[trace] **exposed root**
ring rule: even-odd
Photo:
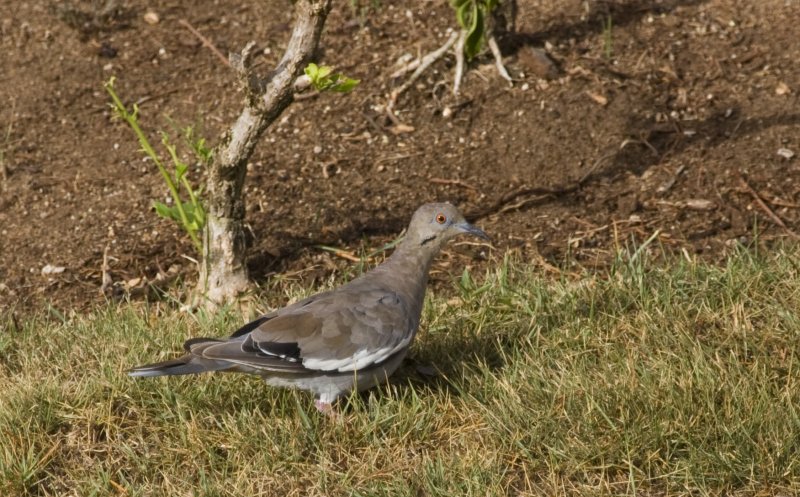
[[[452,33],[446,42],[436,50],[407,64],[393,73],[390,78],[395,78],[413,70],[411,77],[402,85],[393,91],[390,95],[386,110],[388,115],[396,125],[401,123],[394,113],[394,109],[398,97],[409,88],[430,65],[441,57],[454,45],[454,52],[456,63],[453,81],[453,95],[459,95],[466,65],[464,51],[468,31],[462,29],[457,33]],[[494,36],[488,36],[488,45],[495,61],[495,65],[499,75],[511,85],[513,85],[512,80],[502,61],[502,55],[496,40]]]
[[[496,68],[500,76],[513,86],[513,83],[511,78],[503,64],[502,59],[502,55],[496,40],[494,36],[490,36],[488,39],[488,44],[493,55],[494,56]]]
[[[464,76],[466,64],[464,51],[468,32],[463,29],[456,32],[451,33],[447,40],[442,46],[422,57],[408,63],[391,74],[392,79],[399,77],[413,70],[412,75],[400,86],[390,93],[385,110],[387,115],[396,128],[404,126],[395,113],[395,107],[399,96],[409,88],[430,65],[440,58],[453,46],[456,64],[453,80],[453,95],[457,97],[460,93],[461,83]],[[502,61],[502,55],[495,37],[489,29],[486,34],[487,43],[494,58],[496,70],[501,77],[513,86],[513,81]]]
[[[436,50],[429,53],[420,59],[415,70],[406,82],[391,92],[386,109],[387,113],[395,124],[401,123],[394,114],[393,110],[395,106],[398,97],[410,87],[428,67],[445,54],[454,44],[458,35],[454,32],[442,46]],[[413,63],[405,67],[412,67]]]
[[[453,88],[453,94],[458,95],[460,91],[460,87],[463,76],[465,63],[464,50],[467,33],[465,30],[461,30],[456,45],[455,52],[456,64]]]

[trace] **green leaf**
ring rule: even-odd
[[[472,280],[469,270],[465,267],[462,273],[460,280],[460,284],[463,290],[468,290],[474,286]]]
[[[353,79],[340,74],[335,75],[336,81],[330,89],[337,92],[346,93],[352,91],[360,82],[360,80]]]
[[[469,24],[468,16],[471,11],[470,8],[473,5],[469,0],[456,9],[456,16],[458,24],[460,25],[462,29],[467,29]]]
[[[180,222],[180,215],[178,211],[175,207],[170,207],[160,202],[153,201],[153,206],[160,217],[167,219],[171,219]]]
[[[201,138],[194,142],[193,141],[192,147],[196,155],[201,161],[202,163],[206,164],[210,162],[212,154],[212,149],[206,146],[206,142],[205,138]]]
[[[318,79],[322,80],[329,76],[330,75],[332,71],[332,67],[328,66],[321,66],[318,71],[317,76]]]
[[[188,165],[182,162],[176,162],[175,164],[176,174],[176,178],[179,182],[186,173],[188,169]]]
[[[474,5],[472,14],[471,25],[469,27],[464,49],[468,59],[474,58],[479,52],[481,48],[484,34],[483,11],[476,5]]]
[[[310,78],[312,86],[318,91],[321,92],[329,90],[345,93],[350,91],[361,81],[349,78],[342,74],[332,74],[333,68],[329,66],[319,66],[313,63],[309,63],[304,70],[305,74]]]
[[[194,231],[198,231],[204,228],[205,222],[205,213],[201,205],[193,203],[189,201],[183,203],[182,206],[188,222],[187,229]]]
[[[304,70],[304,72],[312,81],[316,81],[318,77],[319,70],[318,66],[314,63],[309,63]]]

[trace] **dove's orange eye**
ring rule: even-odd
[[[447,220],[446,216],[444,214],[440,213],[436,215],[436,222],[440,224],[444,224]]]

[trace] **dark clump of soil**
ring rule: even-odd
[[[456,23],[448,3],[416,0],[404,2],[336,2],[323,35],[319,60],[362,82],[348,95],[325,94],[296,101],[267,133],[252,159],[247,182],[248,221],[252,235],[250,267],[257,282],[278,273],[317,278],[352,263],[318,247],[325,244],[351,251],[379,247],[401,231],[415,207],[430,200],[454,201],[493,237],[496,251],[512,250],[544,268],[569,264],[586,267],[608,264],[618,247],[656,235],[656,245],[717,259],[738,242],[749,243],[755,231],[763,241],[795,237],[800,217],[800,29],[800,3],[793,1],[740,2],[735,0],[519,1],[513,29],[499,39],[514,86],[499,79],[489,54],[472,61],[459,97],[452,96],[453,55],[438,60],[396,103],[399,126],[386,115],[387,96],[405,77],[391,79],[398,61],[436,49]],[[60,308],[83,308],[101,300],[103,266],[117,288],[129,290],[194,274],[191,242],[151,210],[152,200],[164,201],[168,193],[152,163],[143,160],[131,131],[112,118],[102,84],[113,75],[122,98],[139,104],[142,122],[157,143],[156,130],[192,124],[213,142],[233,122],[242,105],[235,74],[180,21],[184,19],[226,55],[255,39],[264,50],[260,60],[265,73],[279,61],[292,26],[290,2],[279,2],[159,3],[122,0],[115,2],[66,2],[52,8],[37,2],[6,3],[0,9],[0,230],[0,308],[29,309],[47,301]],[[438,269],[479,264],[489,248],[463,244],[452,247]]]

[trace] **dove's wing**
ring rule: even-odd
[[[208,359],[228,361],[247,367],[284,373],[333,372],[357,371],[381,363],[410,345],[416,330],[416,321],[404,301],[393,291],[379,287],[365,288],[361,285],[317,295],[265,316],[245,326],[226,341],[199,343],[197,349],[189,347],[191,352]]]

